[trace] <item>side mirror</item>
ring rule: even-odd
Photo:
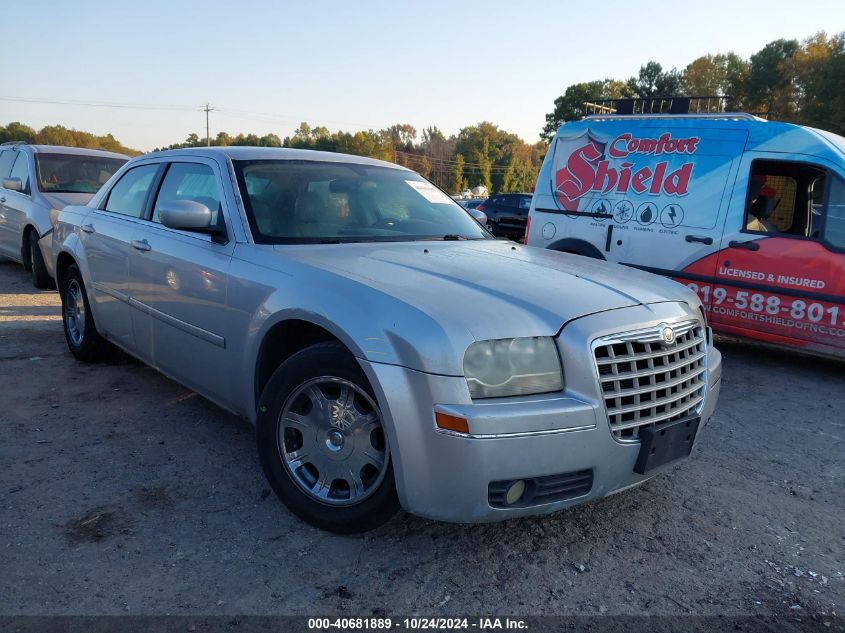
[[[3,187],[8,190],[18,192],[23,192],[23,186],[22,182],[20,178],[7,178],[3,180]]]
[[[211,229],[212,213],[206,205],[198,202],[187,200],[178,200],[164,203],[158,210],[161,224],[169,228],[175,229],[207,232]]]
[[[473,217],[481,226],[486,227],[488,222],[487,214],[474,208],[471,209],[468,209],[468,211]]]

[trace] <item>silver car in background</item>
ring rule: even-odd
[[[68,204],[85,204],[108,179],[129,159],[125,155],[103,151],[59,146],[33,145],[12,142],[0,145],[0,254],[23,264],[31,274],[33,285],[38,288],[50,288],[53,284],[51,268],[52,224],[59,210]]]
[[[638,484],[689,453],[715,408],[721,380],[721,355],[714,349],[697,294],[672,281],[612,264],[496,240],[449,197],[414,172],[395,165],[360,157],[287,149],[232,147],[167,151],[133,159],[85,206],[68,206],[59,216],[52,241],[68,348],[82,361],[99,360],[115,345],[254,424],[262,467],[276,494],[298,517],[335,532],[358,532],[379,526],[401,508],[422,516],[448,521],[479,522],[554,511]]]

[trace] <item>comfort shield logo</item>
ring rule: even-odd
[[[694,165],[693,160],[685,160],[695,154],[700,141],[698,137],[676,138],[667,132],[655,137],[638,138],[626,132],[607,141],[595,136],[589,130],[575,137],[558,137],[554,151],[553,168],[553,189],[558,202],[564,211],[578,211],[582,199],[608,195],[625,196],[687,196]]]

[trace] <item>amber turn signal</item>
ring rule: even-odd
[[[466,419],[460,417],[454,416],[439,412],[435,412],[436,423],[437,427],[446,430],[469,434],[468,423]]]

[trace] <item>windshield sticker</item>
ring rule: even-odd
[[[445,194],[430,183],[418,181],[406,180],[405,182],[414,189],[428,201],[434,203],[442,204],[452,202]]]

